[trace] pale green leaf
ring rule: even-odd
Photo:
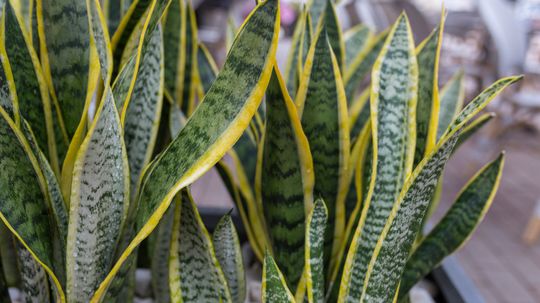
[[[173,203],[167,211],[150,239],[152,243],[150,251],[151,255],[152,289],[157,303],[167,303],[171,302],[170,296],[169,279],[169,269],[168,265],[171,246],[173,227],[175,209],[176,203]]]
[[[264,259],[263,271],[262,286],[262,303],[295,303],[294,297],[288,288],[284,278],[276,264],[273,258],[267,253]]]
[[[457,115],[462,108],[465,96],[464,77],[463,71],[459,71],[446,83],[441,92],[441,96],[439,117],[437,135],[437,140],[442,136],[446,129]]]
[[[324,236],[326,228],[326,224],[328,219],[328,213],[323,200],[319,199],[314,202],[313,208],[307,220],[307,224],[305,234],[305,259],[307,287],[308,301],[311,303],[316,302],[320,303],[324,302],[325,294],[325,287],[324,254]]]
[[[366,26],[362,24],[358,24],[345,32],[343,37],[345,45],[345,64],[344,69],[346,69],[353,61],[360,52],[368,45],[370,40],[373,39],[373,34],[370,29]]]
[[[25,302],[46,303],[51,302],[50,290],[47,275],[42,266],[37,262],[35,260],[28,250],[22,245],[18,243],[17,248],[17,260],[21,277],[21,295],[24,301]]]

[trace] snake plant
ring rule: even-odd
[[[444,20],[425,41],[415,46],[406,15],[401,15],[392,28],[377,35],[361,24],[343,33],[332,0],[312,0],[304,7],[296,27],[284,77],[276,64],[280,14],[279,0],[260,1],[238,29],[229,22],[228,55],[220,70],[198,36],[195,12],[189,0],[20,0],[0,0],[0,171],[0,302],[9,301],[7,287],[19,287],[26,302],[126,302],[134,299],[136,266],[145,263],[151,268],[153,296],[156,302],[244,302],[247,296],[246,279],[239,237],[230,215],[224,215],[210,236],[190,194],[189,185],[215,166],[234,201],[254,255],[263,263],[262,294],[263,302],[301,302],[388,302],[406,300],[409,289],[446,256],[462,246],[487,211],[496,191],[504,160],[502,154],[471,179],[443,219],[426,235],[421,232],[424,224],[437,205],[444,166],[456,147],[492,118],[490,113],[473,120],[489,101],[520,77],[500,79],[463,108],[462,74],[456,75],[439,93],[438,66]],[[367,88],[363,84],[370,69],[372,78]]]

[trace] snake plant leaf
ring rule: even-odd
[[[4,15],[5,29],[4,41],[2,41],[2,51],[9,61],[13,77],[14,86],[16,90],[19,110],[22,115],[30,124],[35,133],[38,145],[48,158],[52,160],[56,157],[54,152],[55,140],[53,132],[51,106],[48,93],[37,56],[30,43],[24,31],[24,26],[11,5],[11,1],[8,1],[6,6]]]
[[[370,104],[369,100],[370,96],[370,89],[368,88],[362,92],[357,99],[352,102],[349,111],[350,133],[351,143],[354,144],[363,129],[368,122],[370,118]]]
[[[295,303],[294,297],[287,286],[287,284],[283,276],[273,258],[267,252],[264,259],[263,269],[262,288],[262,303]]]
[[[163,100],[164,69],[163,68],[163,44],[161,27],[159,25],[152,33],[144,54],[142,55],[139,72],[131,100],[128,105],[126,115],[124,127],[124,137],[129,165],[131,194],[134,195],[137,189],[137,185],[143,168],[150,162],[155,144]]]
[[[307,3],[307,11],[309,12],[312,21],[311,28],[312,33],[315,33],[324,14],[326,8],[327,2],[327,0],[309,0]]]
[[[100,107],[78,154],[74,169],[70,207],[66,260],[67,276],[67,294],[69,302],[88,302],[92,295],[108,272],[113,261],[114,254],[127,213],[129,202],[129,169],[120,120],[114,102],[111,90],[107,89],[105,98]]]
[[[118,27],[123,17],[127,12],[130,7],[132,0],[104,0],[103,3],[103,8],[104,16],[107,20],[106,23],[108,26],[108,30],[110,33],[114,33]]]
[[[363,24],[358,24],[345,32],[343,37],[345,45],[345,69],[352,63],[357,54],[359,54],[369,43],[373,39],[373,35],[372,31],[368,27]]]
[[[324,24],[326,28],[328,40],[331,46],[336,58],[340,70],[343,70],[343,66],[345,59],[345,46],[344,41],[342,36],[342,32],[335,6],[332,0],[327,0],[324,16]]]
[[[24,136],[2,108],[0,108],[0,158],[0,169],[3,173],[1,174],[0,183],[0,217],[7,227],[44,269],[59,290],[61,299],[64,297],[58,278],[54,274],[55,269],[53,259],[52,236],[50,232],[53,229],[50,224],[47,207],[49,197],[45,194],[46,186],[45,178],[42,174],[37,160],[34,156]]]
[[[314,181],[312,157],[307,139],[304,133],[294,104],[287,92],[284,82],[278,69],[275,66],[266,94],[267,115],[261,169],[261,194],[265,220],[269,227],[269,235],[272,245],[275,261],[282,270],[290,289],[295,289],[303,271],[305,224],[306,217],[313,203],[313,185]]]
[[[291,49],[288,54],[285,72],[286,77],[287,89],[290,93],[292,98],[294,98],[299,83],[299,78],[302,69],[303,61],[300,61],[304,47],[305,38],[309,38],[311,29],[308,24],[308,16],[307,12],[303,12],[296,24],[291,43]],[[309,49],[309,44],[307,46]]]
[[[307,219],[307,223],[305,235],[305,259],[307,286],[308,302],[324,302],[324,298],[325,294],[324,290],[325,286],[324,261],[323,255],[324,253],[324,236],[326,228],[326,224],[328,217],[328,213],[323,200],[317,199],[314,204],[311,213]]]
[[[168,264],[171,245],[175,208],[176,203],[173,203],[164,215],[157,228],[155,233],[153,233],[154,237],[151,252],[151,268],[152,276],[151,283],[156,302],[161,303],[166,303],[171,302],[169,284],[169,269]]]
[[[495,117],[495,113],[487,113],[482,115],[475,120],[473,121],[465,127],[464,128],[460,137],[454,149],[455,150],[465,142],[486,124],[490,121]]]
[[[197,49],[198,76],[200,80],[202,88],[204,93],[202,95],[206,94],[210,88],[218,73],[218,69],[216,64],[212,56],[204,44],[199,43]]]
[[[304,70],[303,79],[297,95],[296,102],[304,131],[308,140],[312,153],[315,178],[314,195],[323,198],[328,209],[329,217],[327,227],[326,239],[325,262],[329,261],[332,254],[331,250],[333,245],[332,240],[336,244],[341,241],[341,234],[344,228],[344,205],[336,203],[339,185],[346,177],[345,171],[349,160],[349,132],[347,106],[341,75],[336,59],[327,38],[326,31],[323,27],[312,45]]]
[[[457,115],[461,109],[463,105],[465,96],[464,78],[464,74],[462,70],[458,72],[446,83],[441,92],[440,110],[437,134],[437,140],[441,137],[446,129]]]
[[[439,61],[444,25],[444,13],[443,11],[440,25],[418,46],[417,50],[418,72],[419,81],[418,82],[418,91],[416,115],[416,127],[417,137],[415,155],[415,165],[419,163],[435,146],[440,108],[438,88],[438,77]]]
[[[20,116],[18,108],[18,103],[17,96],[14,85],[13,76],[9,62],[6,57],[0,53],[0,105],[10,116],[15,122],[18,126],[20,123]]]
[[[11,232],[9,228],[2,221],[0,224],[0,262],[2,269],[1,273],[5,279],[7,286],[11,287],[15,287],[20,285],[20,274],[19,269],[16,262],[12,262],[17,258],[16,242],[15,237]]]
[[[347,67],[343,76],[344,79],[346,95],[348,102],[352,102],[354,99],[354,94],[369,71],[371,70],[374,63],[382,49],[388,35],[388,31],[384,31],[384,32],[369,40],[367,46],[353,59],[351,64],[347,64]]]
[[[452,152],[460,133],[457,128],[450,136],[444,138],[434,150],[420,163],[404,186],[397,201],[394,205],[370,260],[364,282],[361,299],[367,302],[383,302],[392,301],[395,297],[399,282],[412,247],[419,231],[425,214],[434,194],[444,167]]]
[[[231,296],[232,302],[237,303],[244,303],[246,296],[246,280],[240,243],[235,227],[230,215],[226,215],[218,222],[213,235],[213,243],[216,256],[225,277]]]
[[[146,238],[153,229],[168,207],[173,196],[182,188],[187,186],[213,166],[238,139],[257,109],[269,80],[272,66],[275,56],[279,24],[279,6],[276,0],[262,2],[257,6],[240,31],[220,73],[198,108],[172,143],[160,155],[144,175],[140,192],[134,237],[119,258],[109,274],[96,293],[91,302],[99,301],[110,282],[123,263],[142,240]],[[245,57],[246,48],[261,56],[253,57]]]
[[[17,247],[17,262],[20,269],[21,279],[21,294],[25,302],[41,302],[46,303],[51,302],[50,289],[46,272],[38,262],[37,263],[29,251],[22,245],[18,244]],[[11,302],[10,300],[5,302]]]
[[[71,138],[74,134],[82,117],[86,99],[91,98],[91,94],[87,90],[91,80],[89,76],[90,56],[90,33],[86,1],[48,0],[38,0],[38,15],[41,58],[47,83],[52,87],[53,99],[55,95],[59,106],[60,114],[63,120],[68,137]]]
[[[188,190],[181,190],[180,195],[180,204],[176,206],[169,262],[169,284],[172,302],[218,302],[220,298],[227,302],[231,302],[231,296],[224,276],[217,258],[209,235]]]
[[[480,223],[488,210],[492,202],[498,188],[504,164],[504,153],[502,153],[495,160],[487,165],[474,176],[463,189],[454,203],[441,220],[429,234],[418,246],[408,260],[406,264],[401,282],[399,294],[400,299],[407,294],[410,289],[423,277],[427,274],[435,267],[442,262],[444,258],[457,250],[464,244]]]
[[[354,235],[351,247],[348,253],[339,298],[340,302],[359,301],[368,264],[394,204],[405,181],[412,170],[414,152],[415,134],[414,130],[418,73],[413,40],[407,16],[403,13],[396,21],[374,66],[372,74],[371,97],[371,118],[373,159],[372,176],[359,223]]]

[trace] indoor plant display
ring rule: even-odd
[[[438,94],[438,63],[444,18],[433,33],[416,48],[406,15],[401,15],[390,29],[377,36],[361,25],[342,35],[333,1],[310,0],[299,18],[284,78],[275,62],[279,31],[279,0],[259,2],[237,32],[220,71],[198,39],[194,11],[188,0],[134,0],[129,7],[118,1],[3,1],[0,84],[0,217],[3,223],[2,237],[14,240],[1,243],[0,256],[5,261],[10,250],[17,255],[16,265],[2,261],[4,275],[0,275],[1,299],[9,301],[6,284],[20,288],[27,302],[125,302],[133,299],[135,270],[138,256],[149,255],[154,299],[159,302],[243,302],[247,293],[239,239],[229,216],[225,215],[210,237],[190,195],[189,185],[211,168],[216,167],[235,202],[254,254],[264,263],[262,297],[265,302],[307,301],[312,302],[389,302],[407,299],[407,291],[470,235],[489,207],[498,186],[503,163],[503,154],[481,170],[464,189],[448,213],[427,236],[420,232],[428,214],[435,206],[443,167],[457,145],[490,119],[489,115],[472,120],[500,91],[520,78],[514,77],[499,80],[460,110],[463,94],[459,75]],[[228,152],[234,161],[234,172],[220,159]],[[362,81],[371,69],[370,87],[358,92]]]

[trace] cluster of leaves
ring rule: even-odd
[[[448,83],[439,98],[437,72],[443,24],[415,49],[407,18],[403,14],[391,29],[377,36],[361,25],[342,35],[332,0],[311,0],[298,22],[284,80],[277,66],[275,57],[279,32],[279,0],[261,1],[239,29],[229,28],[231,38],[226,60],[220,72],[203,45],[198,42],[195,14],[188,0],[22,0],[0,0],[2,11],[0,31],[0,196],[0,254],[4,275],[0,275],[0,299],[9,301],[6,286],[18,286],[28,302],[125,302],[132,299],[138,254],[150,256],[153,294],[157,302],[243,302],[247,293],[239,240],[229,215],[225,215],[210,238],[189,192],[189,185],[215,165],[235,202],[254,253],[264,264],[262,298],[267,302],[307,301],[389,301],[405,298],[410,287],[469,237],[491,203],[500,177],[504,157],[497,158],[470,181],[441,222],[426,237],[419,232],[429,213],[436,205],[443,167],[456,146],[491,118],[490,114],[471,121],[495,95],[519,78],[500,79],[460,111],[463,95],[461,74]],[[368,71],[372,70],[370,88],[358,93]],[[221,159],[227,152],[233,160],[235,174]],[[17,262],[5,261],[16,255]]]

